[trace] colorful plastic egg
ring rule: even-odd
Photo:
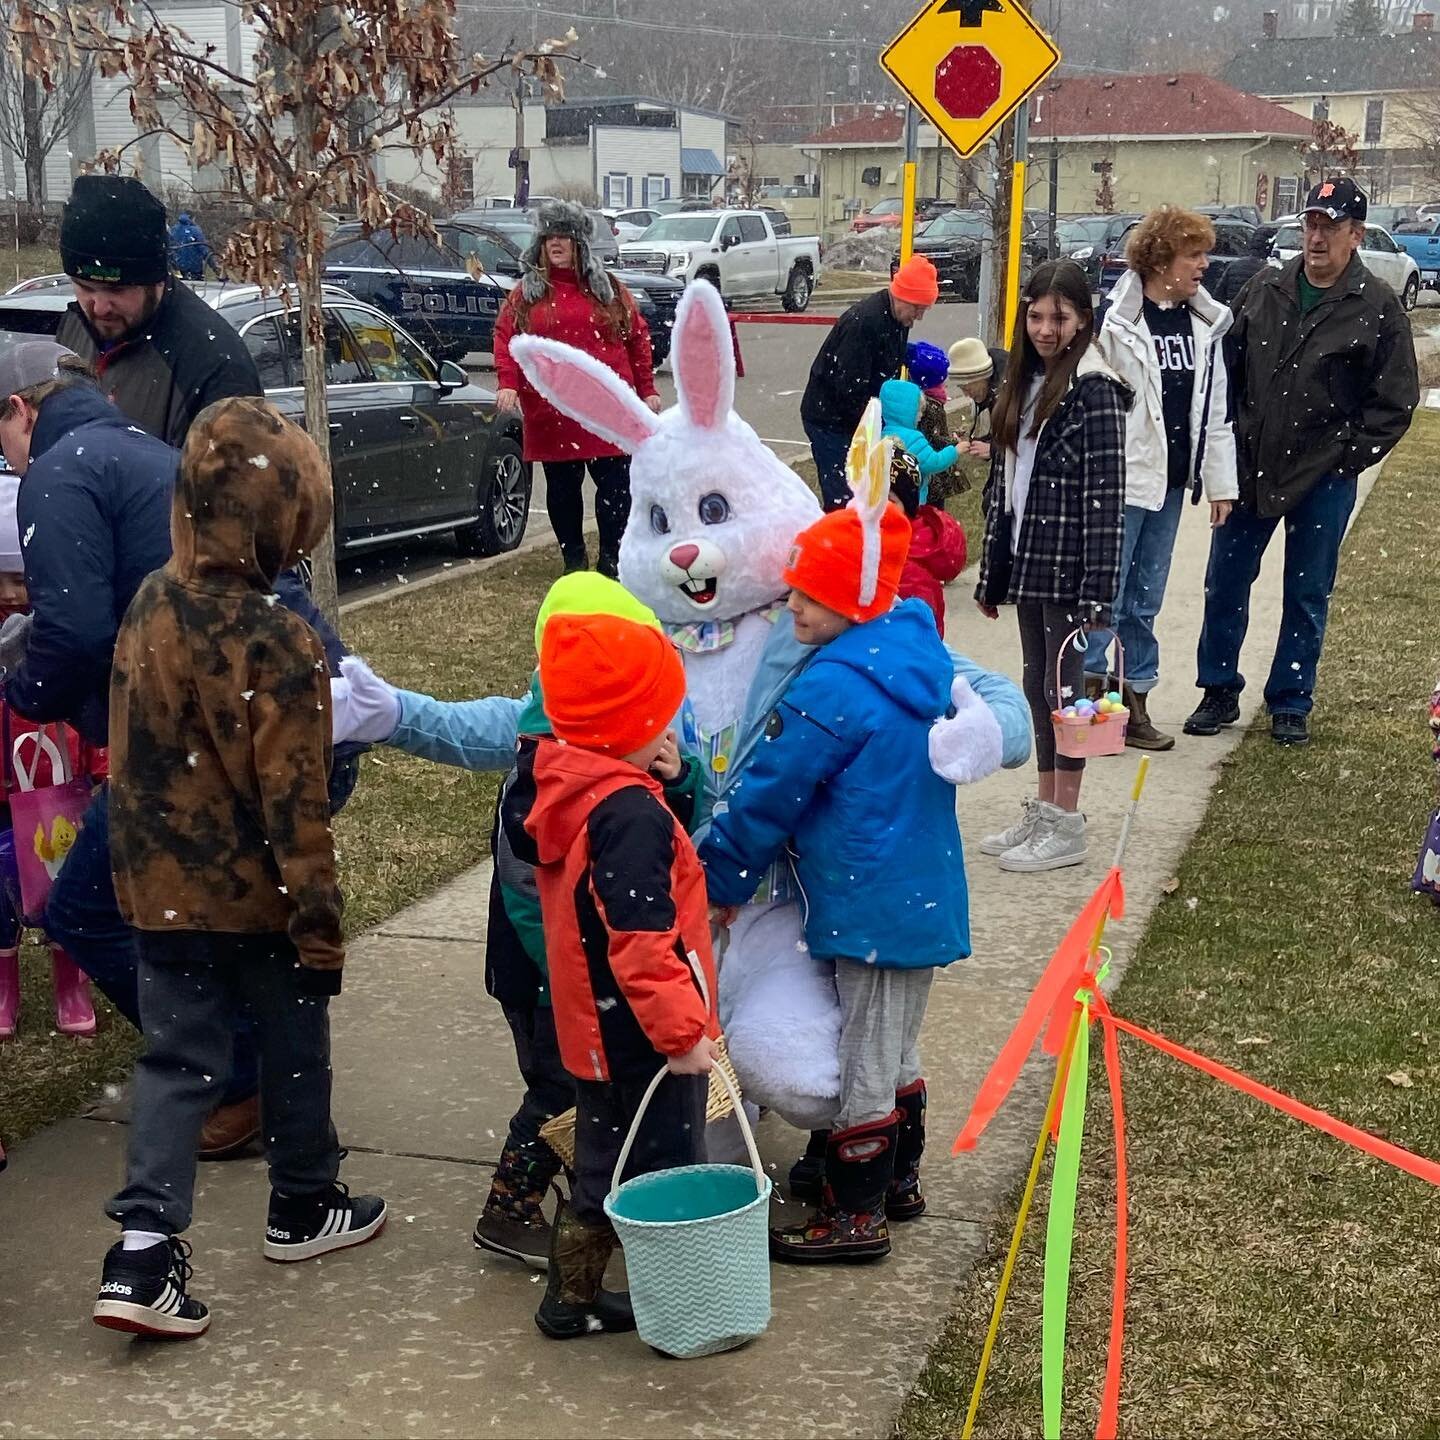
[[[1119,691],[1109,691],[1104,698],[1116,705],[1122,704],[1122,697]]]

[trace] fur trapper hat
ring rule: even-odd
[[[593,233],[590,215],[583,206],[573,202],[557,200],[548,202],[540,207],[536,234],[522,257],[524,275],[521,284],[523,298],[530,304],[538,303],[545,295],[547,286],[542,261],[542,250],[546,239],[556,237],[571,239],[576,245],[576,271],[601,305],[613,303],[615,293],[611,278],[590,245]]]

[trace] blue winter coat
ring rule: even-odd
[[[187,212],[182,212],[170,229],[168,237],[171,262],[176,271],[185,279],[198,280],[203,279],[207,265],[214,267],[213,253],[201,228]]]
[[[958,448],[953,444],[937,451],[917,427],[923,395],[918,386],[907,380],[891,379],[882,384],[879,394],[882,412],[882,434],[893,438],[917,461],[922,477],[927,479],[951,467],[958,460]]]
[[[952,662],[924,602],[908,599],[886,614],[854,627],[817,651],[773,710],[763,738],[713,814],[710,831],[700,848],[712,903],[743,904],[764,871],[792,839],[796,872],[805,897],[807,944],[817,958],[844,958],[896,969],[944,966],[969,954],[968,897],[953,787],[931,771],[928,731],[949,706]]]

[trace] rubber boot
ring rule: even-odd
[[[788,1263],[856,1263],[884,1258],[891,1249],[885,1213],[885,1199],[894,1171],[900,1112],[894,1110],[885,1118],[831,1133],[825,1159],[825,1178],[822,1203],[804,1224],[770,1231],[771,1258]]]
[[[14,1037],[18,1023],[20,996],[20,982],[18,948],[0,949],[0,1041]]]
[[[788,1179],[788,1186],[791,1197],[807,1204],[818,1205],[822,1198],[825,1155],[830,1133],[827,1129],[811,1131],[804,1153],[791,1168]]]
[[[1125,740],[1126,746],[1148,751],[1162,752],[1172,749],[1176,743],[1174,737],[1159,731],[1153,724],[1148,715],[1148,700],[1146,694],[1135,691],[1127,684],[1123,691],[1123,698],[1130,712]]]
[[[65,950],[51,943],[55,1003],[58,1029],[63,1033],[78,1036],[92,1036],[96,1030],[96,1018],[91,997],[88,979]]]
[[[926,1204],[920,1185],[919,1168],[925,1145],[925,1118],[927,1095],[925,1082],[922,1077],[896,1094],[896,1105],[900,1116],[894,1171],[886,1196],[885,1211],[888,1220],[902,1222],[918,1218],[925,1212]]]
[[[531,1145],[504,1147],[482,1213],[477,1220],[472,1237],[474,1246],[518,1260],[540,1270],[548,1269],[552,1227],[541,1210],[548,1188],[562,1166],[559,1157],[542,1141]]]
[[[551,1228],[548,1287],[535,1316],[536,1325],[546,1337],[559,1340],[577,1338],[594,1333],[632,1331],[636,1325],[627,1292],[605,1292],[601,1286],[606,1265],[618,1241],[611,1225],[589,1226],[576,1219],[568,1204],[561,1204]]]

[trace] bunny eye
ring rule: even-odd
[[[662,535],[669,533],[670,525],[665,511],[659,504],[652,504],[650,511],[650,523],[655,533]]]
[[[730,517],[730,507],[726,498],[717,492],[711,492],[701,498],[698,508],[699,518],[703,524],[713,525],[722,523]]]

